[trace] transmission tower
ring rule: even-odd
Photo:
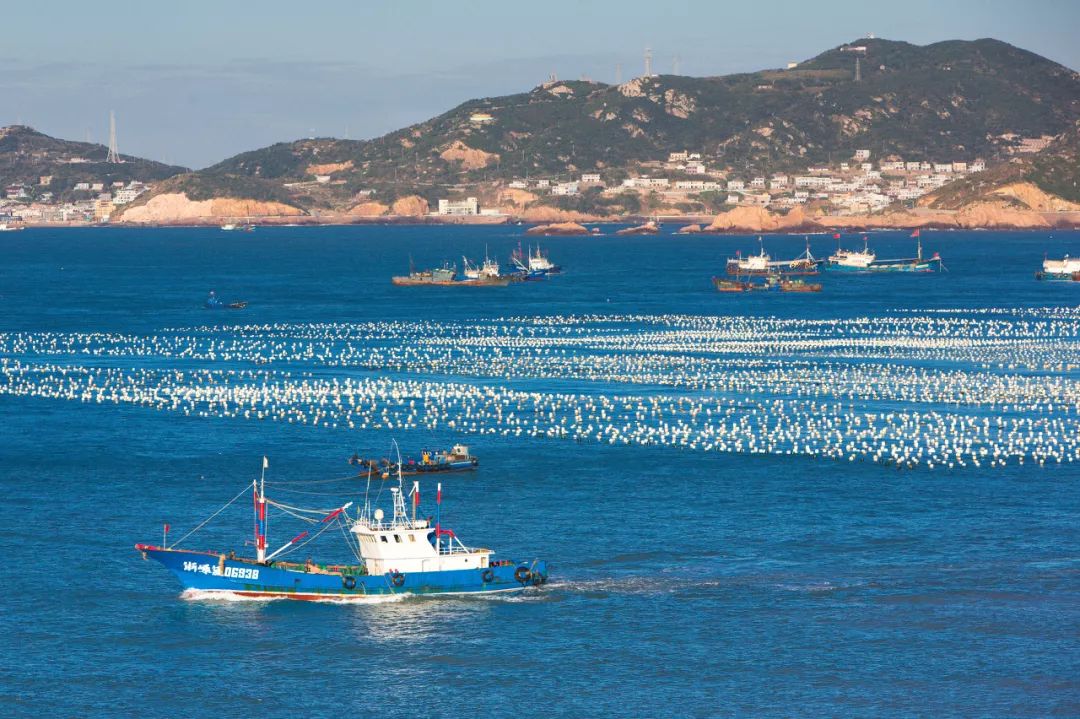
[[[680,63],[681,59],[679,55],[674,55],[672,61],[672,75],[679,75],[680,71]]]
[[[109,145],[106,162],[115,164],[122,162],[118,152],[116,128],[115,115],[114,111],[110,111],[110,122]]]
[[[617,62],[615,70],[615,85],[622,85],[622,64]]]
[[[855,67],[855,74],[854,78],[855,82],[861,82],[861,70],[860,59],[856,56]]]
[[[646,46],[644,53],[644,77],[648,78],[652,77],[652,53],[650,47]]]

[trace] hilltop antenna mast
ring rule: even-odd
[[[116,164],[122,162],[118,153],[116,129],[115,114],[111,109],[110,114],[110,123],[109,146],[106,162]]]
[[[615,70],[615,85],[622,85],[622,64],[617,62]]]
[[[854,80],[856,83],[861,82],[861,68],[860,61],[859,57],[856,57],[855,62],[855,73]]]
[[[680,63],[681,59],[679,55],[674,55],[672,62],[672,75],[680,75]]]
[[[650,47],[646,46],[644,52],[644,77],[648,78],[652,77],[652,53]]]

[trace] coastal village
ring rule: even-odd
[[[782,212],[811,203],[832,215],[865,215],[893,208],[911,208],[923,196],[959,178],[983,171],[988,167],[982,158],[969,161],[956,159],[912,160],[893,155],[875,159],[869,149],[859,149],[848,159],[828,165],[807,167],[803,173],[740,174],[714,164],[697,152],[687,150],[670,153],[667,158],[639,164],[640,174],[614,179],[628,173],[583,172],[574,176],[521,178],[454,187],[452,196],[440,198],[436,207],[415,214],[428,220],[467,221],[472,218],[490,221],[508,221],[518,216],[514,209],[524,209],[525,204],[544,204],[544,198],[574,197],[594,188],[608,198],[636,194],[641,207],[660,207],[662,211],[638,213],[658,216],[709,215],[711,207],[758,207]],[[136,181],[78,181],[62,187],[52,175],[42,175],[36,183],[3,183],[0,201],[0,222],[27,224],[103,224],[122,220],[122,208],[153,188],[153,184]],[[1016,154],[1035,153],[1045,148],[1052,137],[1017,138],[1012,150]],[[54,159],[60,164],[89,165],[87,158],[73,156]],[[489,204],[479,198],[495,189],[498,199]],[[373,199],[374,191],[358,192],[358,200]],[[330,176],[318,175],[313,182],[326,185]]]

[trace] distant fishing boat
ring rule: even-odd
[[[441,268],[416,271],[410,258],[410,273],[406,276],[392,276],[392,284],[396,286],[422,286],[426,285],[439,286],[445,286],[453,284],[457,275],[456,266],[446,264]]]
[[[485,261],[479,266],[471,264],[467,257],[463,257],[463,271],[464,279],[459,284],[504,286],[509,284],[513,277],[509,275],[502,275],[499,263],[485,254]]]
[[[245,301],[233,301],[227,303],[219,298],[212,289],[204,304],[207,309],[242,309],[246,308],[248,303]]]
[[[386,480],[400,473],[404,476],[472,471],[479,467],[479,459],[471,454],[468,446],[459,443],[454,445],[449,451],[443,450],[436,451],[422,450],[420,460],[407,459],[399,464],[386,459],[378,460],[366,459],[353,454],[350,463],[372,471]]]
[[[726,274],[735,276],[744,275],[765,275],[770,272],[771,258],[764,249],[762,238],[759,237],[760,250],[758,255],[742,256],[741,251],[737,251],[736,257],[728,259],[726,266]]]
[[[541,279],[549,275],[561,273],[561,267],[552,263],[547,255],[543,253],[538,243],[534,252],[530,245],[527,252],[523,252],[519,242],[518,248],[511,254],[511,261],[517,269],[519,274],[523,275],[526,279]]]
[[[233,231],[237,230],[238,226],[232,223],[221,224],[220,229],[223,231]]]
[[[354,516],[349,516],[350,501],[330,511],[281,504],[267,496],[265,475],[269,464],[264,456],[262,476],[249,486],[254,505],[254,556],[241,557],[234,552],[178,549],[179,542],[169,545],[167,524],[162,545],[139,543],[134,547],[144,558],[158,561],[174,574],[184,589],[206,598],[234,596],[267,599],[354,601],[394,595],[435,595],[519,591],[544,584],[548,578],[547,564],[541,560],[496,559],[493,550],[464,545],[454,532],[441,524],[442,489],[437,485],[434,520],[418,516],[421,502],[419,482],[414,481],[407,498],[400,473],[395,487],[389,488],[392,515],[388,520],[382,508],[369,501],[370,478],[362,509]],[[339,530],[356,561],[344,564],[287,561],[281,558],[325,533],[336,537]],[[273,551],[268,551],[267,507],[305,519],[310,527]],[[245,488],[210,518],[249,492]]]
[[[7,232],[20,231],[25,229],[25,226],[20,225],[18,226],[9,225],[8,223],[0,223],[0,232]]]
[[[759,236],[760,249],[759,254],[745,257],[738,253],[735,258],[729,258],[726,267],[726,274],[735,276],[744,275],[755,275],[762,276],[777,273],[788,275],[809,275],[818,273],[817,266],[819,262],[811,252],[808,237],[804,253],[791,260],[774,260],[764,251],[763,240]]]
[[[1036,278],[1040,280],[1057,280],[1080,281],[1080,258],[1072,258],[1066,254],[1061,260],[1054,260],[1044,257],[1044,259],[1041,271],[1036,273]]]
[[[742,279],[726,279],[714,276],[712,279],[715,287],[718,292],[727,293],[733,293],[759,291],[770,289],[765,283],[752,281],[750,278]]]
[[[782,279],[780,282],[780,289],[784,292],[820,292],[823,286],[819,283],[811,283],[801,279]]]
[[[925,273],[939,271],[944,269],[939,253],[935,252],[933,256],[927,259],[922,257],[921,232],[917,229],[910,236],[917,239],[917,255],[913,258],[891,259],[879,260],[874,252],[869,248],[867,236],[863,235],[864,247],[862,251],[842,249],[839,244],[840,233],[833,234],[838,241],[838,251],[828,258],[825,269],[831,271],[868,273],[889,272],[914,272]]]

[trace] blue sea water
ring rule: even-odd
[[[1080,464],[904,469],[878,462],[464,433],[450,429],[358,429],[227,416],[207,404],[188,414],[125,402],[87,402],[5,393],[0,386],[0,533],[7,589],[0,618],[0,711],[6,716],[414,716],[723,717],[854,716],[1017,717],[1080,716]],[[1080,284],[1034,282],[1043,254],[1080,253],[1080,232],[925,233],[924,248],[941,252],[950,273],[928,276],[825,276],[822,294],[719,295],[709,283],[731,253],[758,249],[753,237],[549,238],[542,242],[567,273],[550,281],[499,288],[391,288],[388,276],[468,255],[506,257],[523,237],[518,227],[261,228],[249,235],[205,229],[33,230],[0,237],[0,362],[106,368],[132,376],[143,370],[263,369],[248,357],[100,352],[103,347],[135,347],[134,337],[251,337],[232,325],[277,326],[294,348],[304,327],[423,321],[452,338],[463,324],[507,324],[507,319],[596,315],[620,320],[590,323],[583,346],[618,331],[642,337],[668,315],[839,321],[949,310],[980,323],[1011,311],[1080,306]],[[326,508],[359,495],[364,485],[347,477],[352,451],[385,454],[392,437],[409,451],[466,440],[482,460],[480,472],[444,479],[443,521],[465,540],[513,557],[545,557],[553,567],[550,585],[512,598],[418,598],[368,605],[190,601],[166,571],[132,551],[134,542],[160,542],[163,521],[185,533],[249,482],[268,454],[272,478],[288,499]],[[697,396],[706,390],[608,378],[386,368],[323,363],[309,356],[267,365],[308,379],[391,378],[517,388],[540,393]],[[1045,376],[1075,386],[1076,368],[1017,368],[949,357],[849,358],[823,350],[809,359],[815,366],[872,361],[942,370]],[[208,526],[195,547],[242,549],[251,525],[247,503]],[[31,352],[11,338],[46,333],[74,342],[72,354]],[[875,233],[870,238],[880,257],[909,255],[913,241],[904,233]],[[244,312],[210,312],[200,305],[208,290],[251,303]],[[742,359],[742,354],[624,348],[617,352],[626,361],[649,353]],[[802,252],[803,237],[767,237],[774,257]],[[309,551],[319,557],[341,552],[329,536]],[[836,247],[829,237],[810,238],[819,257]],[[271,545],[295,534],[271,520]],[[1055,356],[1080,358],[1068,343]],[[918,403],[895,400],[898,412]]]

